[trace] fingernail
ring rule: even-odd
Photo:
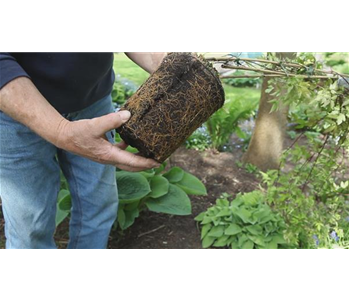
[[[124,122],[128,121],[131,115],[131,113],[129,111],[125,110],[124,111],[120,111],[119,114],[123,122]]]

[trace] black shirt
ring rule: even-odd
[[[18,77],[25,76],[30,78],[34,84],[47,100],[54,107],[61,113],[66,113],[75,112],[85,108],[106,96],[112,91],[114,81],[113,62],[113,53],[0,53],[0,89],[9,82]]]

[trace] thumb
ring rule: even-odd
[[[111,113],[107,115],[95,118],[91,120],[94,124],[93,125],[98,135],[102,135],[109,131],[119,127],[123,124],[128,121],[131,115],[130,111],[125,110],[115,113]]]

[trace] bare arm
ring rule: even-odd
[[[153,160],[144,158],[124,151],[127,145],[123,143],[116,145],[109,143],[105,137],[105,133],[120,126],[128,120],[130,116],[129,112],[112,113],[105,116],[87,120],[69,121],[62,117],[39,92],[30,79],[23,77],[19,77],[6,84],[0,91],[0,110],[31,129],[46,140],[60,148],[101,163],[114,165],[122,169],[130,171],[138,171],[151,168],[158,166],[158,163]]]
[[[149,73],[153,73],[158,67],[161,63],[164,58],[167,54],[167,52],[126,52],[125,54],[133,61],[142,68]]]

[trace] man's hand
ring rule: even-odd
[[[128,120],[129,116],[129,112],[112,113],[108,115],[92,119],[76,121],[71,122],[62,117],[48,102],[39,92],[30,79],[23,77],[19,77],[10,82],[0,90],[0,110],[31,129],[37,134],[49,142],[60,148],[88,158],[101,163],[114,165],[124,170],[133,171],[138,171],[151,168],[158,166],[158,163],[153,160],[144,158],[128,152],[124,151],[127,146],[124,142],[115,146],[106,140],[105,133],[120,126]]]
[[[135,172],[156,167],[159,167],[160,164],[153,160],[149,159],[124,151],[127,146],[124,142],[122,142],[116,145],[111,144],[105,137],[105,133],[113,129],[120,127],[123,123],[127,122],[130,117],[130,113],[127,111],[121,111],[117,113],[113,113],[100,117],[88,120],[82,120],[70,122],[68,121],[62,123],[59,129],[57,141],[56,143],[58,147],[101,163],[114,165],[123,170]]]

